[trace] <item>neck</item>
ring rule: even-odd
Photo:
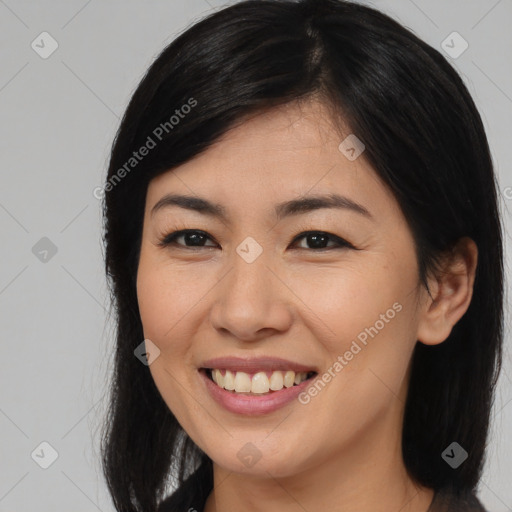
[[[283,478],[272,478],[252,477],[233,473],[214,466],[214,488],[207,500],[204,512],[227,512],[233,510],[243,510],[247,512],[293,512],[317,510],[329,510],[335,512],[357,512],[378,510],[384,512],[427,512],[433,499],[434,491],[418,486],[405,475],[383,475],[375,481],[376,473],[369,479],[364,468],[349,475],[336,475],[330,464],[328,468],[318,468],[309,474]]]

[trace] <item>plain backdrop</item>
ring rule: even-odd
[[[0,249],[0,312],[3,337],[0,382],[0,512],[114,511],[99,466],[98,429],[105,410],[106,384],[113,341],[112,325],[106,317],[108,295],[103,272],[100,203],[92,193],[104,180],[110,147],[124,109],[139,80],[158,53],[186,27],[226,2],[211,0],[88,0],[0,0],[0,223],[2,238]],[[507,273],[510,277],[510,244],[512,192],[510,125],[512,110],[512,0],[377,0],[370,4],[393,16],[442,53],[444,40],[454,40],[452,54],[469,47],[458,57],[446,55],[462,75],[484,119],[498,176],[505,228]],[[512,511],[512,435],[511,334],[507,283],[505,360],[495,404],[486,468],[478,494],[491,512]]]

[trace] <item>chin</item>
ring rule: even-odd
[[[213,451],[208,451],[209,456],[215,464],[228,471],[240,474],[249,475],[266,478],[270,476],[275,477],[287,477],[292,476],[301,470],[302,463],[297,458],[297,453],[303,452],[303,447],[298,447],[295,449],[290,446],[290,453],[280,449],[262,446],[262,442],[242,441],[231,443],[223,449],[219,449],[218,444]],[[242,446],[238,449],[232,450],[238,444]]]

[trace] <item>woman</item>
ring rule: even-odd
[[[102,445],[105,476],[117,511],[331,510],[424,512],[485,510],[474,494],[482,471],[492,398],[501,363],[503,270],[501,227],[497,204],[495,176],[481,119],[463,82],[444,57],[390,18],[368,7],[339,0],[253,1],[223,9],[189,28],[160,54],[133,95],[114,142],[104,194],[106,268],[116,309],[117,347],[110,406]]]

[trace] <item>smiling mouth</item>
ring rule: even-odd
[[[223,369],[201,368],[200,371],[204,372],[208,378],[212,381],[219,387],[234,394],[249,395],[261,395],[274,393],[286,388],[300,385],[303,382],[314,378],[318,373],[314,371],[307,372],[281,371],[262,371],[254,373],[250,373],[239,371],[231,371]]]

